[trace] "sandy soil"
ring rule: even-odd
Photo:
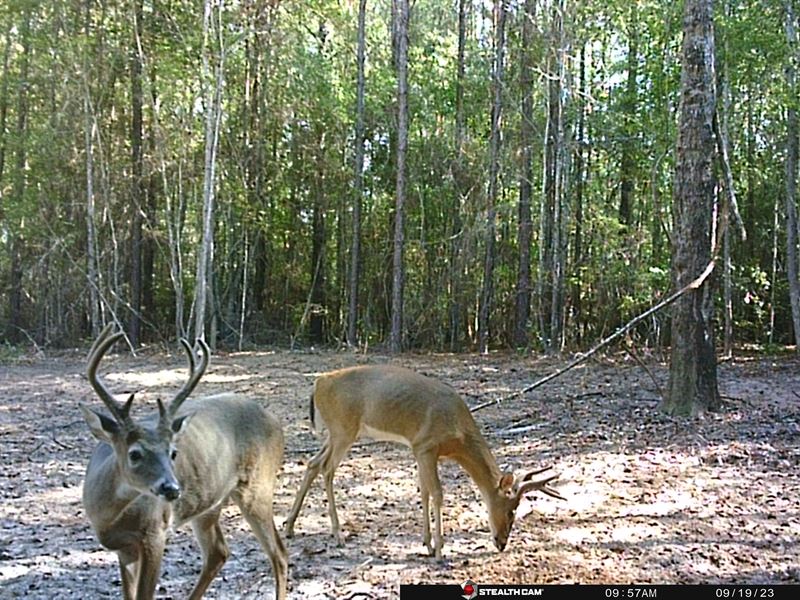
[[[520,471],[551,463],[561,476],[557,486],[566,502],[539,495],[532,498],[532,512],[516,524],[507,550],[499,555],[492,546],[482,501],[469,477],[458,466],[443,462],[445,559],[441,564],[426,556],[421,540],[420,509],[413,458],[406,448],[385,443],[357,443],[336,473],[337,502],[346,542],[341,548],[331,542],[325,499],[319,482],[314,485],[296,525],[297,536],[290,541],[290,598],[395,598],[401,583],[459,583],[467,578],[486,583],[800,583],[800,372],[797,359],[743,358],[720,366],[719,377],[726,408],[721,413],[684,421],[657,413],[658,392],[654,380],[637,364],[620,358],[597,361],[578,368],[523,397],[474,413],[500,463]],[[79,402],[98,404],[85,380],[82,351],[26,358],[0,364],[0,492],[0,597],[37,599],[120,597],[120,585],[115,555],[98,546],[79,501],[84,470],[94,442],[78,410]],[[559,367],[558,361],[512,356],[408,355],[396,358],[348,353],[294,353],[278,351],[216,355],[197,393],[233,390],[259,397],[284,425],[288,447],[275,506],[279,527],[287,513],[307,462],[321,443],[307,422],[307,402],[314,376],[327,370],[357,363],[398,362],[445,381],[459,390],[470,405],[517,390]],[[208,598],[272,598],[272,576],[262,551],[234,506],[223,517],[232,556],[208,592]],[[116,393],[138,391],[138,415],[154,410],[155,397],[167,397],[183,383],[185,367],[180,353],[108,356],[103,376]],[[159,598],[185,598],[200,568],[200,556],[189,527],[172,533],[158,589]],[[653,377],[663,386],[668,373],[663,364],[651,363]]]

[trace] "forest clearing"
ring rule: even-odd
[[[358,442],[336,472],[337,500],[345,541],[341,548],[332,543],[321,481],[312,486],[289,548],[289,598],[397,597],[399,583],[459,583],[466,579],[489,583],[800,583],[800,415],[797,398],[800,376],[796,357],[741,357],[718,366],[723,411],[689,419],[670,417],[656,410],[659,393],[651,376],[624,354],[591,360],[528,395],[474,413],[499,462],[518,471],[551,464],[561,476],[553,485],[567,498],[565,502],[534,493],[531,513],[517,522],[505,552],[498,554],[491,542],[482,501],[467,474],[451,462],[439,465],[444,491],[444,563],[428,557],[421,540],[421,514],[414,461],[408,449],[395,444]],[[99,405],[86,380],[84,352],[74,351],[5,360],[0,367],[0,449],[5,467],[0,474],[0,597],[38,599],[120,597],[120,582],[115,555],[99,546],[80,505],[81,484],[94,441],[80,413],[78,404]],[[308,461],[322,441],[308,426],[308,398],[314,378],[321,372],[354,364],[389,362],[406,366],[451,384],[470,405],[519,390],[561,365],[554,359],[534,359],[513,355],[409,354],[391,357],[375,353],[259,351],[215,355],[195,394],[235,391],[258,397],[283,424],[287,447],[275,502],[276,522],[281,528]],[[125,352],[107,357],[103,376],[114,393],[137,392],[134,415],[155,411],[155,398],[172,394],[185,378],[184,356],[144,350],[135,358]],[[272,578],[266,558],[235,508],[227,508],[222,519],[232,554],[207,594],[208,598],[272,598]],[[188,526],[171,534],[156,597],[185,598],[201,566],[200,552]],[[653,358],[646,364],[662,388],[668,369]]]

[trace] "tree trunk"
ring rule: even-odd
[[[404,244],[404,222],[406,183],[406,156],[408,140],[408,89],[407,85],[409,0],[395,0],[397,11],[395,16],[396,36],[397,104],[396,192],[395,204],[392,293],[390,347],[391,352],[400,352],[403,345],[403,332]]]
[[[533,74],[534,60],[533,56],[534,28],[536,13],[536,0],[526,0],[522,28],[522,63],[520,67],[520,85],[522,94],[520,135],[521,155],[518,216],[518,233],[519,255],[515,313],[514,345],[518,348],[525,348],[528,344],[528,331],[530,315],[531,287],[531,252],[532,230],[531,206],[533,173],[533,149],[534,139],[533,116]]]
[[[539,328],[542,344],[546,352],[552,352],[555,348],[552,334],[553,284],[555,272],[555,262],[554,247],[556,204],[558,200],[559,133],[561,118],[561,80],[559,68],[561,17],[558,4],[554,4],[551,10],[547,71],[548,114],[546,123],[543,180],[543,193],[540,212],[539,253],[539,266],[537,280],[537,294]]]
[[[216,160],[222,111],[222,100],[224,53],[222,45],[222,1],[218,6],[219,59],[216,65],[213,90],[208,89],[212,81],[210,61],[211,51],[209,37],[212,15],[212,0],[205,0],[203,27],[203,96],[206,109],[205,140],[205,151],[203,188],[202,239],[198,255],[195,288],[195,319],[194,332],[195,338],[206,339],[206,319],[212,300],[212,279],[214,256],[214,232]],[[212,331],[208,338],[215,338]]]
[[[143,0],[137,0],[134,4],[134,34],[131,63],[131,96],[132,110],[131,133],[131,166],[132,170],[131,193],[131,208],[132,212],[130,244],[130,317],[128,332],[130,343],[135,347],[139,344],[141,336],[141,311],[143,276],[142,271],[142,217],[144,194],[142,138],[143,139],[142,57],[141,52],[143,21]]]
[[[364,122],[365,100],[365,28],[366,0],[359,0],[357,47],[357,90],[355,136],[354,195],[353,204],[348,309],[347,342],[349,346],[353,347],[357,345],[358,304],[359,296],[361,225],[361,211],[363,192],[363,174],[365,126]]]
[[[684,8],[684,30],[679,131],[677,145],[674,187],[673,277],[675,288],[680,289],[703,273],[711,259],[711,219],[715,185],[712,167],[715,149],[713,126],[716,99],[714,67],[713,0],[686,0]],[[708,410],[717,410],[720,405],[715,354],[713,312],[713,285],[710,277],[698,289],[690,291],[676,302],[672,318],[672,342],[669,389],[661,408],[672,415],[692,415]]]
[[[31,16],[29,7],[25,12],[20,33],[22,48],[19,79],[20,83],[17,98],[16,151],[15,171],[13,175],[12,194],[12,203],[18,206],[23,206],[27,183],[25,168],[27,160],[28,114],[29,109],[28,94],[30,84],[28,80],[30,50],[31,52],[30,31]],[[24,328],[22,309],[23,289],[23,278],[24,272],[22,258],[24,247],[24,240],[15,222],[11,231],[10,249],[9,304],[6,340],[13,344],[21,341]]]
[[[312,244],[310,272],[311,276],[311,290],[310,299],[312,304],[309,319],[309,326],[310,338],[313,343],[322,343],[325,337],[324,326],[325,288],[326,273],[325,264],[325,242],[326,238],[324,213],[325,209],[325,184],[324,169],[325,133],[320,129],[316,150],[317,156],[316,181],[312,219]]]
[[[12,42],[11,36],[12,26],[13,25],[9,24],[6,31],[3,55],[3,70],[0,79],[2,83],[0,89],[0,218],[2,218],[2,193],[5,168],[6,144],[7,144],[6,133],[6,126],[8,106],[9,61]]]
[[[795,65],[798,49],[795,15],[792,0],[787,0],[785,4],[786,16],[785,28],[789,53],[785,72],[787,85],[791,99],[787,111],[787,153],[785,167],[786,207],[787,272],[796,352],[800,352],[800,282],[798,278],[797,189],[798,158],[800,142],[798,123],[798,112],[796,106],[797,90]]]
[[[495,30],[495,50],[493,80],[493,102],[491,114],[491,129],[489,171],[489,178],[487,194],[487,214],[483,276],[478,319],[479,352],[484,354],[488,352],[490,337],[490,320],[492,309],[494,289],[494,271],[496,248],[495,238],[496,232],[496,208],[500,162],[503,71],[505,43],[506,0],[495,0],[494,10]]]
[[[627,226],[631,225],[634,188],[634,171],[635,163],[633,153],[636,134],[638,126],[636,115],[638,104],[637,100],[638,54],[638,3],[633,1],[630,5],[630,26],[628,40],[628,70],[622,119],[624,123],[620,169],[620,192],[619,219],[620,223]]]
[[[458,0],[458,41],[457,56],[455,124],[455,158],[452,164],[452,172],[454,188],[451,216],[448,280],[449,298],[449,320],[448,337],[450,350],[454,352],[459,349],[461,341],[461,324],[462,320],[461,297],[462,262],[461,258],[463,241],[462,205],[467,194],[465,180],[464,152],[465,124],[464,103],[467,0]]]

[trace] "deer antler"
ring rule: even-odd
[[[179,341],[186,351],[189,369],[189,379],[172,400],[169,405],[167,411],[170,416],[174,416],[178,411],[181,405],[192,392],[199,382],[203,375],[209,363],[210,353],[209,347],[203,340],[198,338],[195,346],[199,346],[201,357],[200,364],[196,367],[194,350],[184,338]]]
[[[558,478],[559,474],[552,475],[543,479],[530,481],[534,476],[549,470],[552,467],[548,466],[537,470],[526,473],[520,480],[525,483],[517,489],[517,497],[521,498],[532,491],[540,491],[545,494],[558,499],[566,500],[556,489],[548,485],[552,481]]]
[[[111,413],[114,418],[120,425],[129,422],[129,413],[133,395],[129,397],[128,401],[123,405],[118,404],[103,382],[98,379],[97,370],[102,358],[114,343],[124,336],[124,332],[118,332],[112,335],[113,323],[109,323],[102,331],[91,347],[88,358],[87,371],[87,377],[92,387]]]

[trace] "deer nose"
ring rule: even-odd
[[[177,499],[180,495],[181,491],[179,485],[175,482],[170,482],[168,481],[163,483],[159,486],[158,491],[159,495],[163,496],[167,501],[173,501]]]

